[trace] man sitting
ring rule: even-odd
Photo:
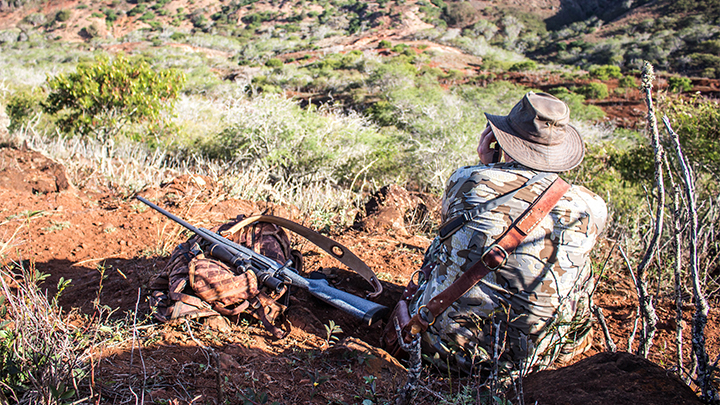
[[[506,343],[500,362],[524,373],[549,367],[554,363],[568,360],[592,344],[590,305],[593,283],[589,254],[605,224],[608,209],[601,198],[582,186],[571,186],[552,209],[507,257],[506,262],[487,275],[441,313],[427,320],[428,328],[422,335],[422,350],[442,366],[449,364],[469,372],[477,372],[488,366],[494,345]],[[565,103],[549,94],[528,92],[506,117],[486,114],[489,126],[482,132],[477,150],[481,165],[458,168],[448,179],[442,203],[443,238],[437,237],[426,253],[425,266],[431,270],[408,305],[410,316],[414,315],[476,263],[487,250],[557,177],[557,173],[572,169],[582,162],[585,147],[576,129],[569,125],[569,109]],[[447,230],[448,225],[464,215],[472,217]]]

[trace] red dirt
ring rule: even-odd
[[[122,403],[144,394],[145,401],[206,404],[243,402],[240,393],[261,404],[263,395],[282,403],[360,403],[367,398],[378,403],[391,400],[406,378],[404,368],[377,347],[384,321],[369,327],[300,291],[294,293],[284,325],[292,330],[287,337],[276,341],[255,321],[218,329],[192,323],[193,334],[186,333],[187,324],[171,326],[142,321],[138,331],[142,350],[131,342],[132,314],[137,305],[141,321],[149,313],[146,297],[148,280],[164,266],[167,254],[183,237],[178,226],[140,203],[108,192],[80,188],[70,185],[61,166],[33,151],[7,148],[0,149],[0,233],[12,246],[10,259],[28,260],[39,270],[50,275],[44,285],[51,296],[60,276],[73,281],[59,299],[65,309],[75,308],[87,315],[98,314],[94,299],[115,311],[111,318],[125,323],[115,335],[121,338],[98,349],[93,391],[101,396],[100,403]],[[674,320],[670,305],[664,302],[657,307],[661,322],[649,362],[627,355],[589,357],[605,350],[601,332],[598,327],[591,351],[574,360],[587,359],[569,368],[528,376],[524,396],[540,403],[607,403],[608,393],[617,390],[630,404],[699,403],[687,387],[675,391],[677,401],[666,395],[668,387],[685,386],[666,369],[674,363]],[[417,269],[430,239],[414,235],[401,220],[408,210],[424,204],[429,215],[436,215],[437,199],[389,187],[369,217],[358,221],[356,229],[336,229],[331,236],[351,249],[378,273],[386,292],[377,300],[389,307],[396,301],[413,270]],[[203,177],[180,176],[158,188],[146,189],[141,194],[199,226],[209,228],[241,213],[247,214],[267,211],[302,222],[295,208],[217,197],[212,181]],[[624,351],[636,304],[635,294],[621,266],[611,266],[599,289],[596,300],[604,310],[614,339]],[[306,257],[306,272],[319,271],[326,274],[330,283],[361,296],[370,286],[309,243],[293,241]],[[428,370],[415,403],[436,403],[438,393],[457,393],[460,385],[474,381]],[[707,330],[708,352],[714,360],[720,347],[716,308],[712,309]],[[331,319],[342,327],[341,342],[329,349],[324,327]],[[601,242],[598,257],[606,255],[611,243]],[[684,336],[689,336],[689,316]]]

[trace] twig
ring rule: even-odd
[[[635,319],[634,327],[631,333],[628,338],[627,351],[632,353],[632,348],[634,340],[637,330],[638,322],[640,315],[639,302],[639,298],[638,301],[637,311]],[[628,268],[633,284],[636,288],[636,292],[637,294],[638,283],[634,273],[630,262],[628,257],[620,245],[618,248]]]
[[[617,246],[619,242],[619,238],[618,240],[616,240],[614,244],[608,253],[608,254],[604,262],[599,275],[598,277],[598,281],[601,279],[604,274],[607,265],[611,257],[612,253]],[[599,285],[599,282],[596,282],[591,293],[589,294],[591,298],[594,294]]]
[[[401,405],[410,404],[417,391],[419,381],[422,369],[421,344],[420,345],[421,334],[415,335],[411,343],[407,344],[404,341],[398,320],[394,319],[396,333],[398,336],[398,342],[402,349],[406,351],[409,355],[409,363],[407,379],[406,383],[400,391],[396,404]]]
[[[519,371],[517,378],[512,381],[515,383],[515,389],[516,389],[518,405],[525,405],[524,391],[523,384],[523,373]],[[521,360],[520,370],[524,369],[524,365],[522,363],[527,360]]]
[[[136,301],[135,311],[133,315],[133,336],[131,353],[130,364],[131,368],[133,364],[133,360],[134,352],[138,334],[137,323],[137,315],[141,294],[141,288],[138,288],[138,297]],[[143,371],[143,382],[141,394],[139,401],[140,404],[144,404],[144,395],[146,388],[147,377],[146,368],[144,361],[140,344],[138,344],[138,351]],[[137,396],[133,391],[133,395],[135,395],[137,402]]]
[[[678,135],[672,129],[668,117],[662,117],[666,129],[672,139],[683,175],[688,213],[690,217],[690,267],[694,298],[696,309],[693,317],[692,336],[692,345],[697,365],[698,384],[701,391],[701,397],[705,402],[718,401],[718,394],[712,383],[711,375],[713,370],[708,367],[708,357],[706,350],[704,330],[707,320],[709,309],[699,277],[699,265],[697,249],[698,219],[696,207],[695,190],[692,172],[683,154]]]
[[[646,270],[655,255],[663,227],[665,196],[662,165],[664,151],[659,139],[659,135],[652,98],[652,82],[655,78],[653,66],[648,62],[644,63],[642,75],[642,87],[645,94],[645,100],[648,108],[647,121],[652,134],[652,143],[654,151],[655,183],[657,190],[657,206],[656,210],[654,232],[643,258],[637,270],[637,286],[640,305],[644,326],[638,350],[639,355],[646,357],[652,345],[658,319],[653,306],[652,297],[647,291]]]
[[[593,310],[601,326],[604,336],[606,344],[606,347],[609,352],[617,352],[617,347],[614,342],[611,336],[604,316],[601,307],[594,305]]]
[[[676,332],[675,341],[677,355],[677,361],[678,375],[683,379],[684,371],[683,348],[683,311],[682,306],[683,302],[682,293],[682,232],[680,222],[681,215],[680,208],[680,194],[678,186],[676,184],[673,188],[673,203],[674,215],[673,228],[674,234],[673,238],[675,247],[674,281],[675,301]]]

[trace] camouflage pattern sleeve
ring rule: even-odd
[[[443,365],[448,357],[453,358],[460,369],[480,368],[493,343],[494,329],[499,319],[503,334],[508,333],[504,360],[515,365],[522,363],[526,370],[546,368],[572,345],[576,344],[588,333],[590,296],[593,284],[589,254],[605,224],[607,211],[604,200],[583,187],[573,186],[561,199],[552,211],[509,257],[507,263],[497,271],[489,274],[442,314],[423,336],[424,349],[438,354]],[[520,190],[509,202],[487,212],[482,212],[443,241],[436,239],[428,250],[426,260],[436,265],[429,279],[421,287],[410,308],[412,313],[450,285],[465,271],[477,262],[486,248],[505,231],[550,184],[557,177],[553,175]],[[517,164],[498,164],[487,166],[470,166],[457,169],[448,180],[442,204],[443,221],[447,221],[482,203],[520,187],[537,173]]]

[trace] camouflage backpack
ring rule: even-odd
[[[259,284],[254,272],[248,271],[237,274],[228,265],[205,254],[201,246],[201,238],[193,236],[174,250],[167,264],[160,273],[151,280],[150,289],[150,303],[155,318],[162,322],[175,322],[182,319],[199,318],[222,315],[234,319],[244,313],[250,314],[261,321],[270,332],[277,337],[281,337],[285,334],[274,325],[275,319],[286,310],[286,304],[278,302],[282,296],[287,297],[285,286],[277,290],[271,290]],[[223,234],[228,239],[245,246],[283,265],[290,259],[294,268],[300,271],[302,264],[302,257],[299,251],[291,250],[289,236],[280,226],[265,222],[258,222],[238,229],[235,225],[245,218],[241,215],[232,221],[212,230],[216,232],[231,231]]]

